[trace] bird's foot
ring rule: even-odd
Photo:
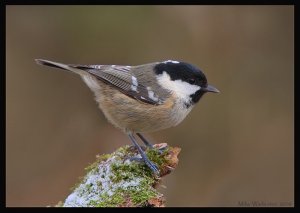
[[[151,161],[147,158],[148,159],[145,159],[141,157],[133,156],[134,157],[130,157],[129,160],[131,161],[135,161],[140,163],[144,163],[157,175],[161,174],[160,173],[159,169],[156,164]]]

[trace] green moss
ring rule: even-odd
[[[97,201],[93,200],[89,202],[88,206],[99,207],[115,207],[122,206],[126,201],[125,197],[126,198],[132,202],[135,206],[146,206],[148,200],[157,196],[158,196],[158,194],[155,190],[145,183],[140,185],[136,187],[130,187],[126,190],[120,188],[115,191],[113,195],[110,196],[106,193],[102,194],[99,199],[99,201]]]
[[[135,206],[145,206],[146,202],[152,198],[154,198],[158,195],[157,194],[154,190],[148,190],[150,189],[143,191],[145,190],[138,190],[134,189],[136,190],[130,190],[129,192],[129,196],[132,202]]]
[[[148,180],[152,180],[154,175],[150,168],[145,164],[143,163],[136,162],[132,162],[129,164],[124,164],[126,163],[118,164],[115,163],[110,166],[114,175],[112,178],[113,182],[117,183],[123,180],[127,180],[129,181],[137,177],[146,177],[150,179]],[[150,160],[156,164],[159,168],[166,164],[167,160],[166,161],[165,156],[168,152],[168,149],[164,150],[163,153],[158,153],[160,152],[156,149],[147,149],[146,153],[149,159]],[[128,155],[128,146],[126,149],[122,147],[122,148],[118,149],[127,152],[123,154]]]
[[[102,186],[101,180],[95,183],[100,191],[100,195],[98,192],[93,192],[93,184],[87,184],[79,194],[84,193],[90,194],[95,193],[99,195],[99,200],[91,200],[88,204],[88,206],[99,207],[113,207],[122,206],[126,201],[130,200],[134,206],[146,206],[149,199],[154,198],[160,195],[152,186],[153,186],[156,180],[155,176],[151,170],[146,164],[137,162],[132,162],[128,164],[124,162],[128,158],[136,155],[137,153],[135,149],[128,146],[124,146],[115,151],[114,153],[97,156],[96,161],[88,166],[85,170],[89,173],[93,174],[98,173],[99,165],[102,161],[105,161],[109,158],[114,157],[118,160],[110,165],[111,172],[110,179],[113,183],[123,185],[123,180],[125,184],[130,181],[138,181],[137,186],[130,186],[125,189],[120,187],[120,188],[113,187],[114,184],[109,186],[109,190],[113,191],[113,194],[109,196],[107,192],[101,194]],[[149,159],[153,162],[160,168],[167,163],[165,156],[169,149],[164,150],[162,154],[156,149],[147,149],[146,153]],[[80,182],[72,188],[77,188],[80,184],[84,182],[84,178],[81,178]],[[105,174],[101,174],[101,177],[104,178]]]
[[[153,175],[153,173],[145,164],[136,162],[131,162],[130,164],[120,163],[112,163],[111,168],[112,174],[111,179],[114,183],[118,183],[122,181],[128,182],[134,180],[140,181],[137,186],[133,186],[129,187],[125,190],[120,188],[116,189],[113,195],[109,197],[106,193],[100,197],[99,202],[94,202],[92,206],[101,207],[105,207],[120,206],[125,202],[125,198],[129,199],[134,205],[139,206],[145,206],[148,200],[159,195],[152,187],[155,181]],[[166,162],[161,154],[156,150],[150,150],[146,152],[149,158],[149,159],[156,163],[160,166]],[[121,150],[127,153],[123,153],[128,156],[128,148],[126,149]]]
[[[150,149],[146,151],[146,154],[151,161],[157,164],[158,167],[161,167],[167,163],[166,158],[165,160],[165,156],[168,152],[167,149],[165,150],[161,153],[156,149]]]
[[[101,190],[102,186],[102,182],[101,181],[97,181],[97,185],[99,189],[100,188]]]
[[[143,178],[139,185],[135,187],[130,187],[128,191],[127,192],[131,201],[132,201],[135,206],[144,206],[149,199],[157,197],[159,193],[155,191],[155,189],[150,186],[154,183],[154,180],[152,179]]]
[[[93,185],[91,182],[90,184],[86,184],[86,189],[85,190],[86,192],[85,193],[91,194],[93,190]]]
[[[113,175],[112,180],[115,183],[117,183],[121,181],[129,181],[138,177],[140,177],[147,178],[152,180],[152,172],[146,165],[135,162],[133,162],[129,164],[112,164],[111,167]]]
[[[85,168],[86,171],[89,172],[91,171],[98,172],[98,168],[99,164],[103,161],[105,161],[110,158],[113,154],[104,154],[102,155],[97,155],[96,157],[96,161]]]
[[[100,162],[104,161],[108,159],[113,155],[111,154],[104,154],[102,155],[97,155],[96,157],[96,161],[85,168],[85,171],[86,169],[87,173],[92,172],[99,172],[99,168],[98,167]],[[72,187],[69,189],[72,191],[74,190],[83,182],[84,178],[85,177],[79,177],[79,179],[77,183]],[[104,176],[103,177],[104,179]]]
[[[88,206],[97,207],[116,207],[122,205],[125,201],[125,200],[124,196],[123,191],[119,190],[120,191],[116,191],[112,196],[110,196],[106,193],[102,194],[99,199],[100,201],[91,200],[88,205]]]
[[[113,177],[110,179],[115,183],[117,183],[125,179],[130,180],[132,178],[133,174],[130,174],[130,172],[135,170],[135,166],[134,165],[122,164],[115,164],[115,163],[111,165],[112,173],[113,173]]]
[[[139,206],[143,206],[150,199],[157,196],[159,194],[152,187],[155,181],[152,172],[146,165],[138,163],[134,163],[128,164],[113,164],[111,168],[114,175],[112,180],[116,183],[123,181],[128,181],[135,180],[139,179],[140,181],[137,186],[133,186],[129,187],[125,191],[118,189],[113,196],[117,196],[122,195],[120,196],[126,197],[131,200],[133,204]]]
[[[114,152],[117,153],[122,156],[126,156],[128,153],[130,146],[126,145],[126,146],[121,147]]]
[[[110,158],[113,155],[111,154],[104,154],[102,155],[97,155],[96,157],[96,161],[85,168],[85,171],[86,169],[87,173],[92,172],[99,172],[99,168],[98,167],[101,162],[106,160]],[[72,191],[79,187],[80,184],[83,183],[84,179],[84,177],[79,177],[79,179],[77,183],[72,187],[69,189]],[[104,179],[104,176],[103,177]]]

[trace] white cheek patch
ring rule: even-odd
[[[171,60],[167,60],[167,61],[162,62],[165,63],[169,63],[167,62],[177,64],[181,62]]]
[[[178,79],[178,80],[173,81],[167,73],[168,72],[163,71],[163,73],[157,76],[158,83],[164,88],[168,90],[170,90],[175,93],[174,94],[183,99],[187,101],[191,100],[190,99],[190,96],[200,89],[201,89],[201,87],[197,85],[192,85],[188,83]]]

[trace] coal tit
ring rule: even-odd
[[[152,132],[178,125],[187,115],[206,92],[218,93],[220,91],[207,83],[207,79],[202,71],[193,65],[188,63],[170,60],[145,64],[136,66],[104,65],[84,65],[66,64],[40,59],[36,59],[37,64],[58,68],[79,74],[90,89],[94,92],[96,100],[108,121],[128,135],[130,139],[138,150],[143,160],[152,171],[159,175],[158,167],[152,162],[147,157],[134,136],[135,133],[148,147],[153,147],[140,133],[148,132]]]

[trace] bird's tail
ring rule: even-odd
[[[35,59],[36,63],[40,65],[43,65],[57,68],[69,71],[74,72],[78,74],[83,74],[86,72],[82,70],[75,67],[71,65],[51,61],[42,59]]]

